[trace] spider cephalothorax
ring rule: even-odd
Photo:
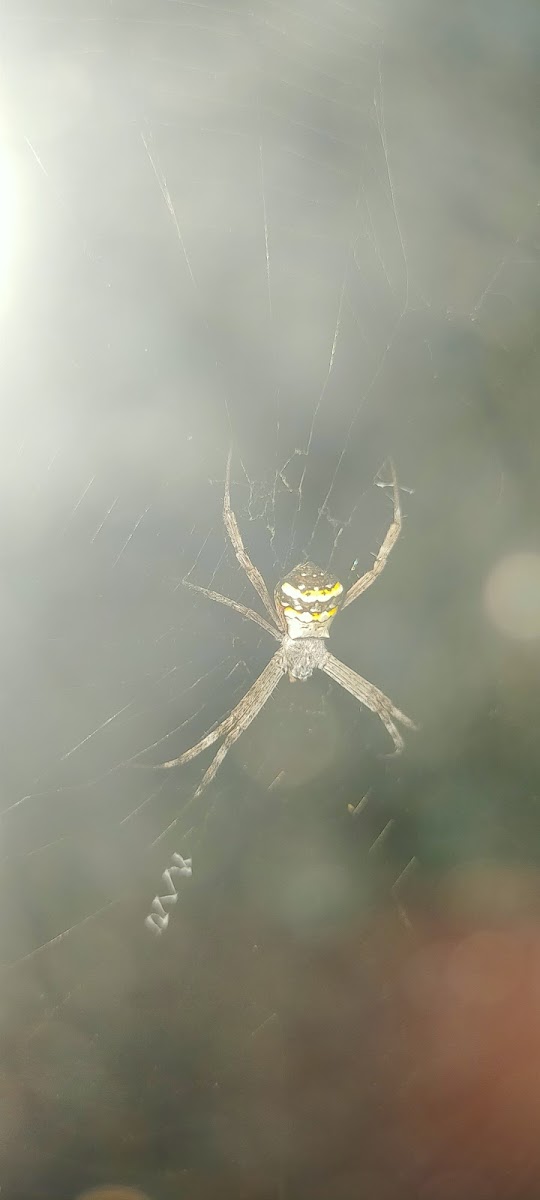
[[[273,603],[263,577],[246,552],[230,500],[230,455],[226,473],[223,513],[225,528],[237,558],[267,611],[265,616],[230,598],[208,589],[189,584],[196,591],[228,607],[256,623],[280,643],[267,665],[236,706],[220,724],[178,757],[158,765],[158,769],[167,769],[187,763],[223,737],[222,742],[195,793],[198,797],[215,776],[226,754],[259,713],[285,674],[292,680],[305,680],[318,668],[380,718],[392,739],[397,753],[402,749],[404,741],[396,723],[415,729],[415,725],[384,693],[330,653],[325,644],[331,623],[340,608],[345,608],[366,590],[382,572],[401,530],[401,515],[397,477],[392,463],[393,519],[373,564],[346,592],[334,575],[310,563],[299,564],[276,587]],[[178,892],[169,872],[163,874],[168,894],[154,899],[146,924],[160,932],[166,927],[168,920],[165,904],[170,908]]]
[[[328,637],[330,624],[338,611],[343,595],[343,586],[333,574],[309,562],[297,565],[275,588],[275,602],[277,610],[282,609],[285,617],[289,637],[293,639],[301,638]]]

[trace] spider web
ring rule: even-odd
[[[503,453],[495,431],[533,334],[538,283],[537,181],[529,162],[534,120],[506,58],[509,38],[526,62],[527,21],[509,30],[504,7],[491,6],[489,35],[479,13],[459,16],[442,6],[325,3],[191,4],[19,3],[2,20],[0,55],[9,125],[3,151],[3,572],[4,686],[2,953],[8,1023],[16,1009],[34,1037],[82,1004],[108,1007],[137,985],[131,946],[174,850],[192,857],[203,878],[262,854],[284,860],[287,879],[318,873],[330,894],[349,837],[368,872],[380,872],[404,922],[416,849],[404,821],[405,801],[418,782],[421,738],[398,766],[379,761],[387,746],[383,726],[321,677],[295,689],[284,682],[229,756],[204,798],[189,803],[209,757],[167,775],[130,769],[130,761],[158,762],[189,748],[239,701],[275,649],[264,631],[184,587],[184,579],[261,608],[223,535],[224,463],[233,445],[232,501],[248,551],[270,587],[304,557],[331,567],[347,587],[370,565],[392,517],[386,458],[396,459],[405,516],[404,532],[380,582],[333,625],[332,649],[414,716],[425,719],[448,661],[438,646],[444,591],[455,567],[475,561],[482,529],[489,542],[516,462]],[[445,747],[444,719],[457,722],[458,687],[450,684],[434,745]],[[466,63],[455,48],[462,38],[471,50]]]

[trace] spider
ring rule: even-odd
[[[230,714],[214,729],[181,755],[153,768],[159,770],[170,769],[189,762],[223,737],[223,741],[194,794],[197,798],[215,777],[227,753],[260,712],[286,672],[291,681],[305,681],[319,668],[380,718],[392,738],[396,753],[400,753],[405,744],[395,722],[412,729],[418,728],[413,721],[398,709],[384,693],[330,653],[325,645],[333,619],[339,610],[348,606],[373,584],[384,568],[401,530],[401,514],[396,469],[391,461],[393,496],[393,518],[372,567],[346,591],[335,575],[309,562],[299,564],[277,584],[272,601],[262,575],[247,554],[231,504],[230,491],[231,449],[227,462],[223,510],[224,525],[237,559],[264,605],[270,620],[248,607],[214,591],[186,582],[187,586],[255,622],[280,643],[269,663]]]

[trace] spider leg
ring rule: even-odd
[[[230,540],[237,559],[260,597],[273,622],[278,622],[280,628],[286,631],[286,624],[283,616],[279,611],[276,618],[276,609],[273,604],[262,576],[258,569],[251,561],[245,549],[236,518],[231,508],[230,493],[230,473],[232,454],[232,447],[228,456],[226,472],[223,514],[225,528]]]
[[[283,657],[280,647],[261,674],[236,707],[218,728],[179,758],[160,766],[169,767],[189,760],[209,745],[228,729],[227,736],[211,763],[193,797],[197,798],[215,776],[228,751],[255,718],[271,695],[285,672]],[[191,876],[192,859],[184,859],[178,854],[174,854],[171,866],[164,871],[162,877],[166,890],[165,895],[154,897],[150,914],[146,917],[145,925],[155,933],[162,933],[167,927],[169,919],[169,909],[177,902],[178,892],[176,878]]]
[[[184,580],[184,585],[202,594],[219,603],[224,604],[239,613],[242,617],[247,618],[257,623],[277,640],[281,640],[280,635],[275,626],[273,626],[255,611],[219,593]]]
[[[396,726],[396,721],[409,728],[414,729],[418,728],[414,722],[397,708],[387,696],[375,686],[327,652],[322,667],[325,673],[364,705],[378,716],[387,729],[394,743],[396,753],[400,753],[404,744],[402,736]]]
[[[257,715],[277,685],[285,671],[281,649],[278,649],[263,671],[238,704],[224,720],[201,740],[178,757],[160,764],[149,764],[149,769],[163,770],[182,765],[190,761],[204,751],[222,736],[227,735],[223,744],[219,749],[194,795],[199,796],[203,790],[214,777],[228,750]],[[145,764],[135,764],[141,766]]]
[[[261,710],[283,676],[286,669],[284,665],[281,650],[278,650],[262,673],[246,694],[243,699],[234,711],[235,719],[225,739],[204,775],[199,786],[194,794],[194,798],[199,796],[216,775],[219,768],[229,750],[249,726]]]
[[[383,571],[391,551],[397,540],[401,531],[402,523],[398,483],[394,462],[390,460],[393,488],[393,503],[394,509],[393,518],[383,542],[376,557],[372,568],[353,584],[347,592],[341,607],[343,608],[355,600],[374,583],[377,578]]]

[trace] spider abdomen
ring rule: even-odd
[[[286,635],[283,640],[283,651],[285,668],[288,672],[290,681],[295,680],[304,681],[310,677],[316,668],[322,668],[327,655],[327,651],[324,642],[320,637],[295,639]]]
[[[343,586],[334,574],[318,567],[314,563],[307,562],[297,565],[277,586],[275,592],[275,605],[279,616],[284,616],[289,636],[294,639],[301,639],[313,637],[327,638],[330,625],[338,610],[343,598]]]

